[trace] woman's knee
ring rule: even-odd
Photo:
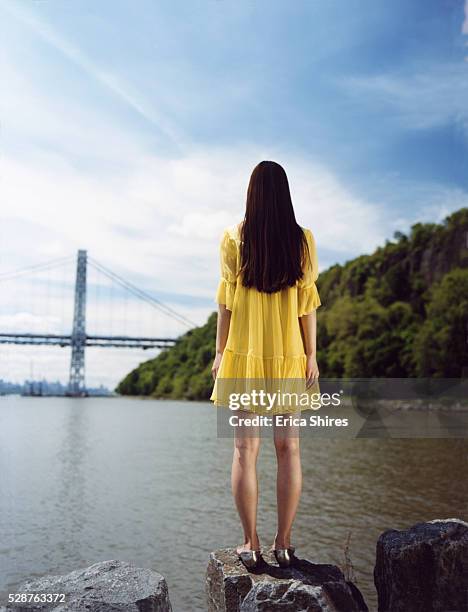
[[[246,461],[251,460],[256,460],[259,450],[260,442],[259,438],[253,437],[236,437],[234,441],[234,450],[235,454],[241,459]]]
[[[299,438],[291,436],[286,436],[276,436],[274,440],[275,445],[276,453],[278,457],[284,457],[298,455],[300,451]]]

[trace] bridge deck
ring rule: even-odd
[[[124,348],[141,348],[145,349],[154,348],[166,348],[176,344],[177,339],[169,338],[140,337],[118,336],[102,336],[86,335],[84,345],[89,346],[111,347]],[[71,346],[72,339],[71,335],[50,334],[16,333],[0,333],[0,344],[33,345],[52,345],[64,347]]]

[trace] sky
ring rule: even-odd
[[[215,308],[214,298],[219,272],[218,243],[223,229],[242,219],[247,185],[252,168],[263,159],[274,159],[286,168],[298,222],[314,231],[321,270],[371,251],[418,221],[437,222],[468,203],[468,4],[460,0],[295,0],[152,0],[124,1],[0,0],[0,327],[5,331],[57,331],[71,325],[71,303],[66,306],[67,319],[57,315],[59,288],[47,288],[44,274],[23,278],[21,285],[2,281],[2,275],[21,268],[76,254],[77,248],[87,249],[90,256],[200,325]],[[66,381],[69,359],[67,349],[0,346],[0,378],[19,381],[33,373]],[[155,353],[96,349],[88,351],[88,383],[114,385],[129,369]],[[88,302],[88,315],[98,329],[109,327],[110,309],[122,308],[123,296],[117,293],[102,300],[100,315]],[[157,334],[174,337],[185,330],[168,318],[158,318]],[[140,319],[138,304],[126,300],[126,320]],[[73,294],[73,260],[66,275],[67,292]],[[114,331],[124,318],[115,314]]]

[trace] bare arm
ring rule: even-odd
[[[306,367],[306,384],[309,388],[319,377],[319,371],[316,358],[316,330],[317,326],[316,319],[316,310],[299,318],[301,328],[305,353],[307,358]]]
[[[221,360],[227,341],[229,331],[231,316],[231,311],[227,309],[225,305],[219,304],[218,310],[216,342],[216,353],[212,368],[212,373],[213,379],[216,379]]]

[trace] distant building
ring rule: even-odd
[[[27,380],[22,383],[14,383],[0,379],[0,395],[12,395],[10,394],[33,396],[66,396],[68,389],[68,385],[63,384],[59,381],[48,381],[44,379],[40,380]],[[98,387],[92,387],[86,389],[89,396],[110,396],[115,393],[102,385]]]

